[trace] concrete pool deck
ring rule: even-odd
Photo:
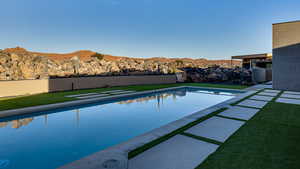
[[[96,153],[92,155],[62,166],[61,169],[79,169],[83,166],[88,169],[97,168],[105,168],[101,162],[108,158],[100,152],[106,152],[108,151],[115,152],[115,158],[109,159],[115,163],[110,165],[118,165],[120,156],[124,155],[127,157],[130,152],[150,142],[158,139],[186,125],[195,121],[216,111],[220,109],[225,108],[231,107],[230,105],[236,102],[257,92],[252,90],[248,91],[239,94],[235,97],[226,101],[213,106],[201,111],[194,113],[179,120],[170,123],[166,125],[159,128],[153,130],[140,136],[133,138],[128,141]],[[242,91],[240,90],[234,90],[228,89],[224,91]],[[197,87],[191,87],[197,89],[202,89]],[[203,89],[210,89],[212,88],[201,88]],[[147,160],[147,158],[143,158],[141,159]],[[219,89],[212,89],[214,90],[221,90]],[[206,159],[205,155],[203,158]],[[115,166],[116,169],[119,167]],[[144,153],[148,151],[147,149]],[[164,160],[163,158],[160,159]],[[138,162],[138,160],[135,161]],[[129,167],[130,169],[130,164]]]

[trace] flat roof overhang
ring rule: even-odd
[[[288,21],[284,22],[273,23],[272,25],[284,24],[289,23],[293,23],[300,22],[300,20],[296,20],[292,21]]]
[[[243,55],[233,56],[230,58],[235,59],[253,59],[268,58],[272,58],[272,54],[270,53],[263,53],[261,54],[257,54]]]

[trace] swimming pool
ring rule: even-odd
[[[130,97],[109,101],[54,110],[46,112],[41,112],[28,116],[0,119],[0,168],[9,169],[50,169],[58,167],[93,153],[128,140],[129,139],[162,126],[196,112],[225,101],[234,97],[236,93],[219,90],[210,90],[191,88],[180,88],[161,92],[157,92],[140,96]]]

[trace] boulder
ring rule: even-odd
[[[235,68],[222,68],[214,66],[213,67],[205,68],[183,68],[182,70],[186,72],[187,80],[190,82],[208,82],[219,83],[228,82],[236,84],[248,85],[252,85],[251,71],[249,70],[237,67]]]

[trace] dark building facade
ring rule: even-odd
[[[276,89],[285,90],[300,91],[300,21],[295,21],[293,22],[289,22],[273,24],[273,82],[273,88]]]

